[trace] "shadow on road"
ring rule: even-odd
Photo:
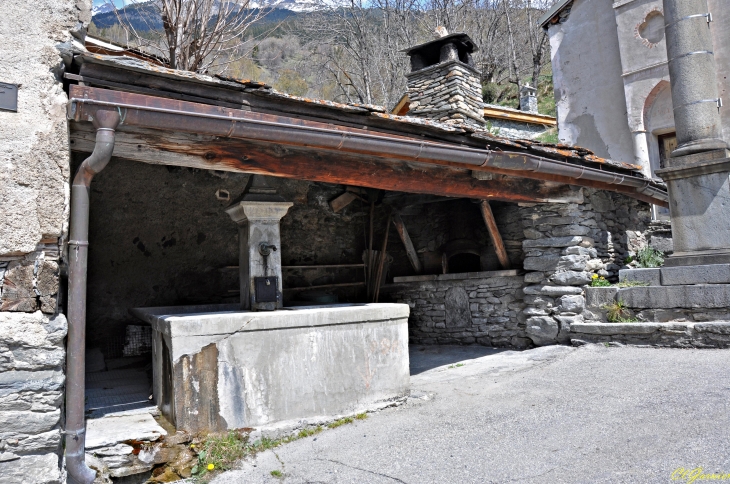
[[[463,361],[496,354],[505,351],[509,351],[508,349],[488,347],[475,345],[471,346],[439,345],[412,345],[409,347],[410,363],[410,374],[415,375],[437,367],[454,364]]]

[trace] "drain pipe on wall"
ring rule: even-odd
[[[98,110],[92,123],[96,129],[96,140],[93,152],[80,166],[74,178],[71,190],[71,204],[68,264],[69,268],[68,297],[68,332],[67,353],[65,455],[69,481],[78,484],[92,484],[97,474],[85,464],[85,365],[86,325],[86,303],[90,186],[93,177],[106,167],[113,153],[115,138],[115,131],[120,119],[118,110]]]

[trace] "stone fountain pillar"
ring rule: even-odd
[[[243,194],[227,208],[226,212],[239,227],[239,241],[240,247],[239,268],[241,309],[257,311],[272,311],[283,308],[280,234],[280,222],[293,204],[277,194],[276,190],[268,186],[264,177],[259,175],[252,175]]]
[[[667,168],[656,171],[667,183],[670,200],[674,254],[666,260],[666,266],[692,266],[730,263],[730,151],[722,135],[720,115],[721,104],[717,89],[716,70],[711,33],[712,24],[706,0],[663,0],[671,87],[678,147],[667,162]]]

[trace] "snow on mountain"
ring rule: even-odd
[[[110,2],[103,1],[98,4],[94,5],[92,9],[92,17],[101,14],[108,13],[114,11],[114,5]]]
[[[274,8],[292,11],[297,13],[306,12],[310,12],[316,10],[319,4],[319,0],[252,0],[249,4],[249,8]],[[114,6],[111,0],[96,0],[92,9],[92,16],[107,14],[114,11]],[[138,2],[128,2],[128,4],[140,4],[145,2],[136,1]]]

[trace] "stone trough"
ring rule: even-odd
[[[404,304],[359,304],[293,308],[274,311],[256,312],[241,310],[239,305],[221,305],[132,309],[132,313],[153,326],[153,391],[155,399],[162,412],[178,429],[193,432],[267,426],[278,423],[359,412],[377,403],[405,396],[409,390],[408,321],[409,307]]]

